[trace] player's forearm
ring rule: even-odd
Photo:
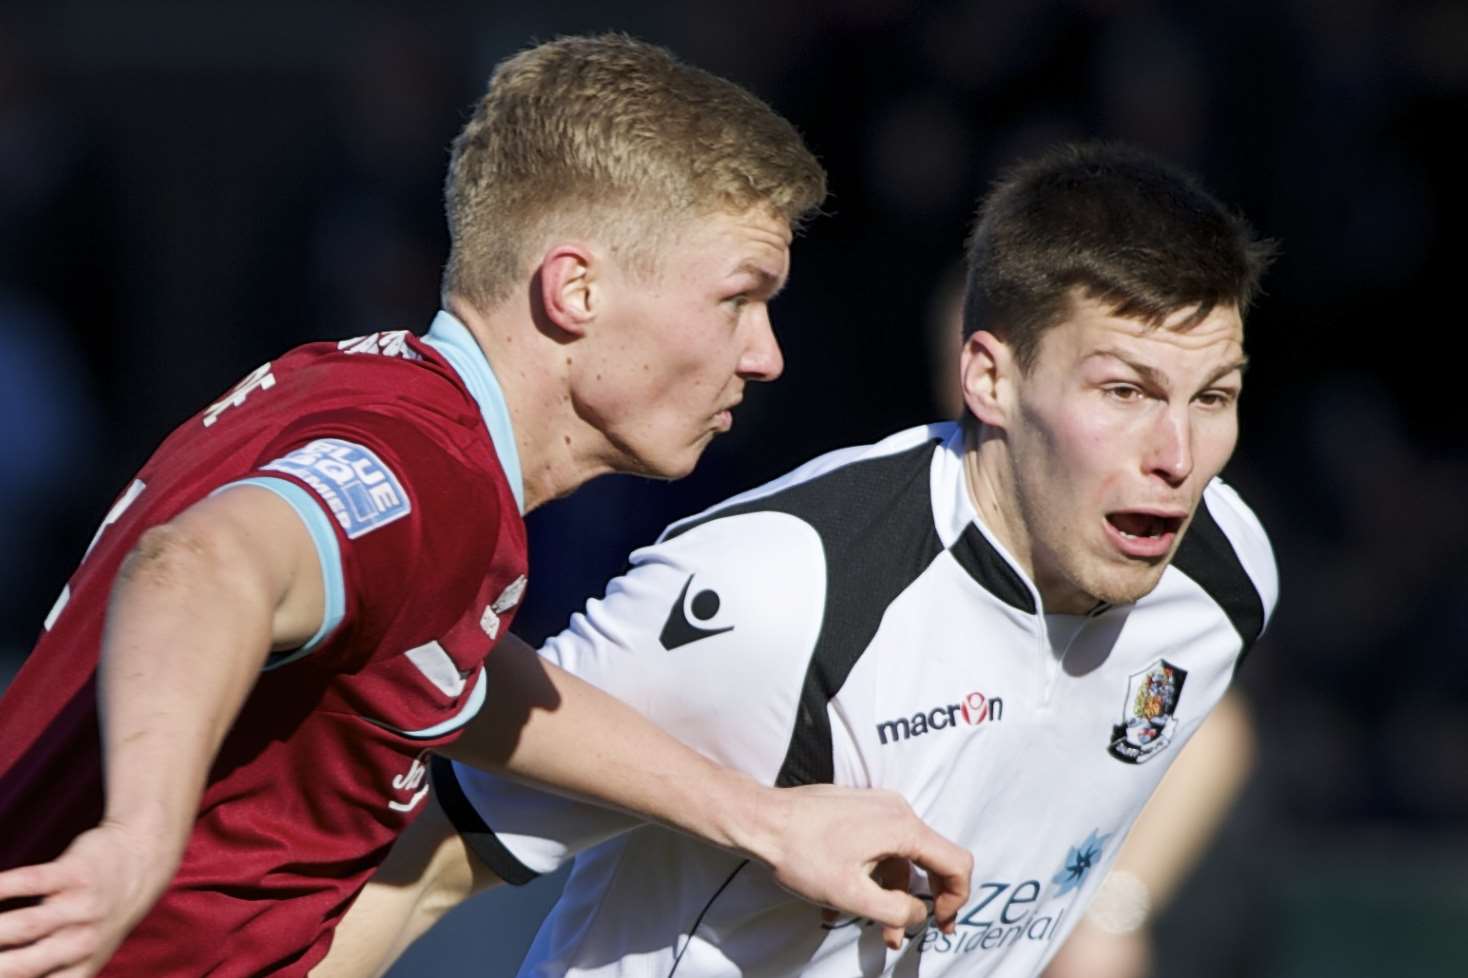
[[[514,642],[491,656],[490,700],[449,754],[461,760],[660,822],[707,842],[741,852],[770,867],[777,883],[809,902],[881,922],[887,945],[898,947],[903,928],[915,926],[930,910],[907,892],[905,873],[896,891],[886,891],[872,878],[875,867],[911,861],[925,868],[934,890],[934,914],[948,930],[970,891],[972,856],[922,823],[901,796],[888,792],[815,785],[790,789],[773,789],[742,773],[721,767],[660,730],[630,707],[541,660],[522,643]]]
[[[711,844],[738,851],[770,864],[776,860],[782,835],[785,806],[776,792],[741,772],[718,765],[661,730],[631,707],[547,662],[546,667],[563,705],[558,710],[536,713],[503,768],[506,774],[678,829]]]
[[[376,978],[385,973],[416,937],[427,931],[438,918],[426,919],[418,915],[418,904],[421,894],[417,889],[394,886],[374,878],[359,894],[347,914],[335,929],[328,955],[310,971],[310,978]]]
[[[1138,978],[1151,972],[1150,924],[1157,911],[1167,905],[1180,882],[1190,873],[1232,805],[1253,764],[1254,741],[1247,709],[1238,693],[1228,693],[1183,750],[1141,814],[1080,923],[1048,967],[1043,978]]]
[[[545,661],[512,635],[490,656],[489,700],[461,739],[444,752],[467,763],[656,821],[720,846],[735,849],[767,862],[777,858],[786,806],[779,793],[734,770],[721,767],[661,730],[631,707]]]
[[[229,534],[209,533],[187,523],[151,529],[124,565],[113,591],[104,635],[98,689],[106,785],[106,820],[127,829],[162,867],[178,859],[193,821],[205,778],[220,743],[252,685],[271,643],[271,610],[275,597],[246,557],[229,544]]]
[[[1143,961],[1147,941],[1139,942],[1156,912],[1169,903],[1179,883],[1190,873],[1230,809],[1253,764],[1254,741],[1247,708],[1238,694],[1229,692],[1182,751],[1141,814],[1087,911],[1085,922],[1074,941],[1088,942],[1086,954],[1118,953],[1108,940],[1137,943],[1126,955]],[[1111,950],[1096,952],[1103,944]]]
[[[335,931],[329,954],[311,973],[312,978],[374,978],[386,972],[393,962],[419,937],[428,931],[449,911],[474,894],[502,882],[470,853],[464,842],[435,799],[431,797],[424,811],[395,842],[388,856],[356,899]]]
[[[1144,809],[1117,860],[1115,868],[1132,874],[1148,888],[1153,906],[1162,907],[1195,864],[1228,813],[1254,763],[1254,741],[1247,706],[1237,692],[1227,694],[1179,756]]]

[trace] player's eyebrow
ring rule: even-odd
[[[769,299],[773,299],[784,287],[786,280],[755,260],[746,259],[737,266],[733,274],[748,274],[759,280],[757,290],[761,292]]]
[[[1167,389],[1169,385],[1165,375],[1152,366],[1135,361],[1121,351],[1110,348],[1102,348],[1087,355],[1086,359],[1105,357],[1115,359],[1134,371],[1148,383],[1159,388]],[[1205,378],[1203,386],[1209,385],[1236,370],[1242,373],[1246,371],[1249,364],[1249,357],[1242,356],[1221,366]]]
[[[1213,383],[1232,372],[1237,371],[1241,374],[1245,374],[1251,360],[1246,356],[1242,356],[1236,360],[1222,366],[1206,378],[1205,384]]]

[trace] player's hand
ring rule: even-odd
[[[932,899],[931,915],[935,924],[946,933],[953,933],[957,916],[969,896],[973,861],[971,852],[950,842],[923,823],[899,794],[883,790],[838,788],[827,784],[773,790],[775,802],[785,806],[779,853],[770,861],[777,883],[799,896],[822,906],[881,923],[886,945],[898,949],[905,934],[926,924],[930,914],[929,904],[910,893],[911,864],[926,870]]]
[[[171,860],[159,859],[151,845],[106,822],[78,837],[59,858],[50,863],[17,868],[0,873],[0,903],[13,899],[40,899],[39,903],[0,913],[0,978],[89,978],[100,970],[124,938],[151,907],[168,883],[173,867]]]
[[[1061,947],[1043,974],[1043,978],[1144,978],[1151,974],[1151,943],[1146,928],[1122,934],[1108,933],[1083,919]]]

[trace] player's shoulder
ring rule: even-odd
[[[632,566],[661,562],[728,575],[732,579],[758,580],[772,586],[772,595],[802,595],[808,601],[838,579],[843,565],[889,566],[886,561],[863,561],[859,550],[880,545],[884,527],[911,540],[934,536],[929,477],[933,448],[945,435],[942,424],[909,429],[872,444],[840,449],[820,455],[775,480],[733,497],[669,526],[656,543],[633,553]]]
[[[483,451],[491,442],[486,442],[481,405],[458,369],[425,339],[402,329],[372,333],[339,341],[307,344],[287,352],[273,363],[295,391],[278,402],[294,428],[332,426],[395,442],[397,453],[436,455],[473,469],[483,469],[494,453]]]
[[[1259,518],[1234,487],[1220,479],[1216,479],[1205,489],[1204,502],[1211,517],[1228,540],[1264,601],[1267,610],[1271,610],[1277,601],[1279,588],[1277,563],[1268,534]]]
[[[830,543],[844,531],[868,525],[867,518],[880,511],[890,511],[894,499],[901,498],[923,522],[932,522],[928,478],[934,448],[951,433],[952,424],[933,424],[906,429],[871,444],[843,448],[824,453],[771,481],[735,496],[669,526],[660,539],[665,541],[754,513],[781,513],[808,526]]]
[[[875,604],[904,588],[941,550],[934,524],[930,484],[933,452],[952,426],[932,425],[900,432],[875,444],[842,449],[819,456],[779,478],[671,525],[656,543],[632,553],[633,574],[614,584],[613,590],[657,587],[678,594],[673,605],[701,630],[720,628],[741,608],[758,613],[788,641],[799,635],[802,646],[825,634],[821,624],[825,607]]]
[[[1279,576],[1275,556],[1267,533],[1258,517],[1234,488],[1216,477],[1206,488],[1192,522],[1174,560],[1176,568],[1193,579],[1226,611],[1249,644],[1263,631],[1277,603],[1279,595]]]
[[[295,348],[271,363],[280,370],[279,389],[252,394],[238,417],[222,417],[219,428],[242,424],[239,437],[266,439],[252,448],[261,477],[288,476],[321,495],[344,526],[357,527],[356,513],[379,514],[373,526],[414,513],[416,523],[431,522],[442,539],[481,539],[498,534],[503,523],[518,519],[518,508],[507,465],[487,429],[478,405],[451,368],[415,336],[399,331]]]
[[[403,329],[371,333],[338,341],[314,342],[297,347],[276,358],[272,366],[284,379],[313,388],[319,401],[364,405],[394,405],[433,412],[463,412],[473,399],[465,384],[440,353],[421,338]]]

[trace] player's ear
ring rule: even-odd
[[[1015,374],[1019,366],[1009,345],[992,333],[978,329],[966,339],[962,348],[960,374],[963,398],[968,411],[983,424],[1006,429],[1014,409]]]
[[[574,336],[582,336],[597,312],[600,285],[597,279],[597,257],[592,249],[580,243],[560,241],[546,251],[538,267],[539,299],[545,316],[561,330]]]

